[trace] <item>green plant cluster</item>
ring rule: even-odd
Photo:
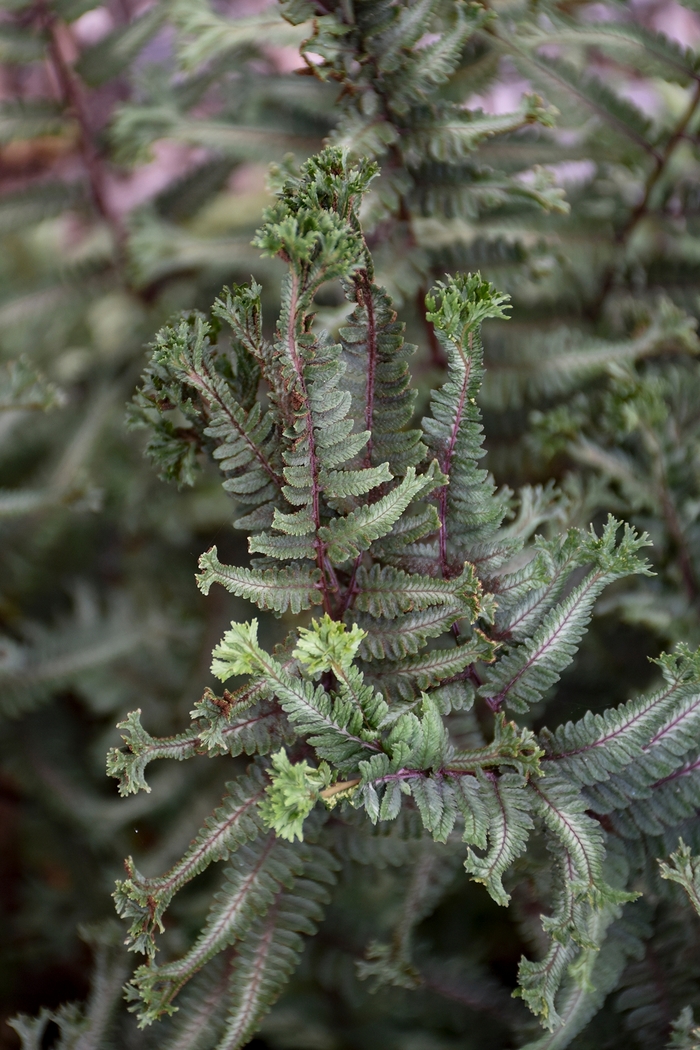
[[[504,298],[478,275],[450,277],[427,297],[428,313],[448,362],[446,382],[431,394],[430,412],[415,431],[401,403],[412,401],[404,346],[385,292],[374,284],[371,259],[356,214],[375,170],[369,165],[349,169],[344,152],[332,147],[313,159],[284,184],[255,241],[287,264],[280,315],[270,342],[262,335],[257,287],[233,289],[214,305],[231,334],[197,315],[161,332],[132,418],[153,427],[152,458],[170,472],[184,435],[167,424],[173,409],[182,412],[191,442],[214,442],[209,451],[227,475],[224,485],[255,509],[237,523],[249,533],[250,568],[223,565],[214,547],[200,558],[200,586],[206,593],[214,583],[288,619],[320,605],[324,616],[297,628],[272,655],[258,641],[258,622],[234,623],[214,650],[213,674],[225,682],[244,675],[248,681],[220,701],[207,696],[189,734],[146,742],[135,715],[124,724],[126,748],[113,751],[108,762],[125,795],[144,786],[145,759],[192,752],[193,734],[210,753],[259,754],[263,759],[227,786],[227,794],[180,861],[162,877],[146,878],[128,861],[129,878],[117,884],[117,910],[130,920],[129,942],[148,957],[129,985],[143,1024],[177,1009],[177,993],[218,953],[235,946],[229,985],[224,987],[219,1047],[244,1046],[287,979],[303,944],[300,934],[314,934],[331,886],[363,840],[366,863],[383,863],[387,837],[442,843],[450,876],[458,841],[467,843],[465,869],[503,907],[521,877],[549,887],[540,917],[547,945],[541,959],[520,961],[518,994],[562,1046],[571,1041],[600,1007],[636,946],[615,944],[624,906],[642,894],[646,865],[620,846],[663,828],[677,828],[695,813],[700,661],[687,647],[658,659],[664,680],[656,691],[540,734],[505,714],[528,715],[571,663],[601,591],[622,578],[650,570],[639,554],[649,538],[610,518],[600,532],[552,527],[551,539],[532,542],[533,521],[505,524],[507,512],[540,497],[540,518],[557,519],[558,493],[502,493],[478,463],[483,454],[478,396],[483,372],[482,321],[504,317]],[[156,935],[175,893],[216,859],[236,858],[198,936],[184,955],[161,965],[156,961]],[[359,974],[376,982],[409,986],[421,982],[405,940],[371,948]],[[339,280],[355,308],[337,343],[313,329],[314,296],[328,280]],[[685,846],[665,876],[694,891],[696,862]],[[257,368],[269,405],[264,416],[249,377]],[[405,421],[385,445],[387,405]],[[467,718],[472,747],[458,746]],[[530,844],[541,835],[544,853]]]
[[[0,302],[3,569],[0,674],[2,767],[18,860],[0,870],[8,908],[3,985],[26,1015],[13,1022],[24,1047],[234,1047],[254,1032],[270,1047],[620,1047],[695,1046],[698,1010],[696,645],[699,566],[696,392],[698,54],[652,28],[653,10],[639,5],[439,0],[291,0],[256,10],[196,0],[153,3],[134,18],[124,5],[13,1],[0,16],[0,62],[17,100],[0,103],[2,298]],[[133,1004],[147,1019],[177,1006],[174,1016],[138,1031],[120,1001],[130,968],[108,900],[124,854],[136,855],[117,898],[147,959],[130,985]],[[129,421],[147,426],[149,455],[181,491],[160,485],[122,421],[153,332],[161,328]],[[118,719],[128,744],[109,757],[128,799],[107,798],[102,760]],[[182,173],[142,202],[138,181],[166,158]],[[85,1006],[57,1004],[85,997],[83,957],[74,933],[79,923],[96,962]],[[275,200],[252,248],[269,161]],[[83,15],[112,25],[98,43],[84,42]],[[208,672],[211,648],[223,634],[213,666],[229,687],[218,696]],[[482,410],[488,439],[487,471],[480,464]],[[297,168],[328,139],[339,148]],[[649,566],[634,552],[647,532]]]

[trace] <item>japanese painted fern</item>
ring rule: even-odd
[[[386,293],[374,283],[372,261],[358,221],[358,206],[377,169],[367,162],[351,168],[342,150],[330,147],[286,181],[255,239],[260,250],[286,264],[280,316],[271,336],[263,323],[259,285],[226,289],[208,317],[189,313],[160,332],[131,419],[151,428],[149,451],[165,477],[189,484],[202,452],[217,461],[239,509],[236,525],[249,534],[250,566],[225,565],[214,547],[201,556],[199,583],[205,595],[215,583],[282,618],[289,635],[270,652],[260,641],[258,619],[232,624],[214,651],[213,674],[228,686],[220,697],[208,690],[194,708],[192,727],[176,737],[154,739],[133,712],[122,725],[125,746],[108,757],[123,795],[147,789],[145,767],[156,758],[250,755],[248,769],[234,762],[222,800],[181,859],[161,877],[145,877],[130,861],[115,894],[118,912],[129,922],[129,946],[146,956],[127,988],[143,1026],[178,1009],[181,991],[193,977],[200,1007],[183,1010],[179,1046],[243,1047],[287,982],[335,889],[357,862],[385,867],[390,852],[416,868],[394,940],[369,943],[359,976],[411,988],[427,980],[411,955],[411,930],[440,901],[460,858],[468,875],[504,908],[523,879],[530,885],[542,926],[537,957],[521,960],[517,992],[545,1029],[527,1047],[565,1047],[591,1019],[641,943],[634,929],[634,901],[646,884],[626,844],[657,857],[659,834],[685,825],[700,800],[700,657],[685,647],[658,660],[663,682],[650,695],[538,734],[532,728],[541,701],[572,661],[602,589],[631,574],[649,572],[640,552],[649,539],[611,518],[598,530],[560,527],[561,502],[553,490],[498,491],[479,462],[484,453],[478,399],[483,374],[481,324],[505,316],[507,300],[477,274],[448,277],[427,296],[427,314],[448,362],[445,384],[432,393],[428,415],[416,426],[408,347]],[[167,908],[186,884],[219,861],[227,861],[204,924],[187,948],[161,959],[157,947]],[[351,308],[337,341],[314,327],[314,297],[328,281],[340,282]],[[663,876],[698,885],[689,852],[681,878],[664,867]],[[208,1021],[189,1038],[197,1011]]]

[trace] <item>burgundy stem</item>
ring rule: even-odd
[[[367,376],[365,414],[365,429],[370,433],[365,452],[365,467],[371,466],[373,446],[373,425],[377,356],[377,345],[376,320],[371,285],[367,271],[363,270],[358,273],[355,279],[357,303],[365,309],[367,317]]]
[[[279,489],[282,485],[282,480],[254,442],[248,436],[228,410],[216,391],[212,386],[208,384],[196,373],[188,370],[187,377],[189,382],[194,386],[202,390],[211,401],[216,403],[221,410],[226,413],[228,420],[248,446],[272,481]]]
[[[287,325],[287,348],[298,380],[306,410],[305,419],[311,471],[312,504],[311,509],[314,526],[317,533],[321,524],[320,517],[320,491],[318,475],[319,468],[315,445],[315,438],[309,404],[309,399],[303,372],[302,363],[297,352],[295,326],[295,322],[299,293],[297,276],[292,271],[290,301]],[[324,543],[317,536],[314,540],[317,565],[321,575],[321,589],[323,597],[323,609],[329,615],[333,615],[327,574],[328,562]]]
[[[470,355],[465,362],[465,374],[459,398],[456,415],[451,429],[450,440],[441,465],[442,472],[449,476],[451,466],[457,439],[462,420],[469,384],[472,360],[471,355],[473,347],[473,333],[468,333]],[[448,565],[447,560],[447,486],[443,486],[439,493],[438,504],[438,512],[441,525],[439,536],[440,565],[443,578],[447,576]]]

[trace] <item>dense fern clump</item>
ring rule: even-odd
[[[231,919],[236,944],[219,945],[205,919],[214,894],[236,901],[246,871],[261,874],[246,901],[266,923],[267,895],[282,885],[316,925],[285,992],[255,1037],[276,1050],[499,1050],[529,1042],[555,1048],[572,1037],[575,1050],[695,1045],[697,994],[697,737],[692,723],[700,577],[697,409],[698,5],[455,0],[12,0],[0,15],[1,1028],[16,1009],[37,1013],[14,1022],[25,1049],[214,1047],[245,981],[247,911]],[[450,756],[397,781],[367,778],[380,807],[402,805],[397,819],[371,825],[355,785],[330,815],[312,797],[360,779],[360,764],[390,755],[392,726],[379,722],[356,756],[333,762],[331,737],[310,722],[295,721],[255,672],[217,696],[209,675],[210,653],[231,619],[249,622],[257,603],[259,648],[296,681],[322,686],[329,714],[358,717],[333,670],[317,672],[313,646],[358,645],[351,667],[374,696],[423,725],[433,696],[461,765]],[[347,411],[320,438],[318,528],[298,423],[295,370],[258,359],[255,347],[274,349],[284,263],[272,237],[262,258],[251,241],[269,185],[280,189],[296,222],[296,165],[328,141],[381,166],[360,206],[311,202],[341,271],[310,276],[300,316],[315,317],[312,363],[299,353],[324,406],[342,391]],[[551,784],[552,761],[605,838],[605,879],[618,889],[644,894],[608,926],[587,988],[586,897],[554,953],[566,897],[546,843],[555,833],[535,786]],[[129,852],[157,890],[162,1003],[203,962],[161,1023],[138,1030],[121,1002],[130,962],[108,895]],[[478,819],[493,824],[492,783],[528,782],[507,796],[526,848],[502,877],[504,909],[461,869],[479,878],[483,851],[458,841],[467,817],[465,802],[445,843],[457,783],[491,808]],[[223,879],[215,863],[230,847],[177,862],[208,810],[205,840],[262,776],[263,810],[273,824],[286,816],[319,862],[319,879],[302,874],[298,837],[264,855],[266,825],[241,813],[240,844]],[[584,633],[566,618],[615,575],[594,553],[609,513],[649,534],[652,577],[638,571],[612,582]],[[466,376],[445,320],[481,284],[444,275],[477,270],[511,297],[511,320],[500,302],[486,328],[483,378],[470,347]],[[124,434],[123,406],[143,368],[143,345],[172,315],[130,417],[146,424],[161,474],[185,488],[162,485],[141,455],[140,433]],[[132,788],[145,787],[147,763],[210,754],[214,760],[158,763],[150,791],[119,799],[101,758],[123,722]],[[557,682],[548,656],[518,676],[560,608],[571,662]],[[384,536],[364,511],[400,491],[411,501]],[[561,975],[555,1007],[565,1024],[542,1036],[525,1004],[540,1008]],[[488,436],[486,465],[502,487],[490,488],[473,456],[478,398]],[[295,961],[303,933],[280,922],[278,976]],[[345,213],[373,259],[350,270],[359,243],[320,211]],[[677,736],[654,721],[671,703],[685,712]],[[454,401],[464,395],[465,427],[451,445]],[[204,597],[192,582],[198,553],[217,543],[202,565]],[[374,387],[367,401],[369,332],[375,332]],[[96,957],[88,996],[88,955],[75,930]]]
[[[200,558],[202,591],[216,584],[284,618],[289,634],[271,653],[260,641],[257,619],[233,623],[214,652],[213,673],[232,690],[204,693],[191,730],[166,740],[150,737],[135,712],[123,724],[125,747],[111,752],[108,765],[125,795],[146,788],[145,766],[155,758],[185,759],[200,754],[257,757],[228,783],[221,803],[178,862],[162,876],[146,877],[130,862],[116,893],[117,910],[128,920],[131,949],[147,955],[128,986],[142,1025],[178,1010],[180,990],[197,974],[201,999],[218,1006],[209,1046],[243,1047],[295,968],[305,940],[316,931],[336,885],[354,881],[357,864],[384,867],[392,850],[419,873],[430,856],[430,911],[453,880],[460,851],[466,871],[502,907],[529,886],[530,908],[542,914],[537,949],[520,963],[517,992],[545,1029],[528,1047],[566,1047],[594,1016],[641,944],[633,924],[652,921],[644,897],[658,895],[659,875],[681,884],[697,902],[697,862],[686,845],[659,870],[655,864],[665,833],[696,839],[700,658],[684,646],[657,660],[662,681],[654,691],[555,729],[532,730],[532,713],[574,658],[599,594],[614,582],[649,570],[640,552],[650,540],[610,517],[600,531],[562,527],[557,491],[500,493],[478,462],[483,453],[478,397],[483,371],[480,329],[485,319],[505,316],[505,299],[478,275],[449,277],[429,294],[426,308],[448,362],[446,381],[434,394],[420,430],[410,429],[412,395],[401,332],[385,293],[375,282],[356,211],[376,169],[369,163],[350,168],[344,152],[332,147],[285,181],[255,240],[260,249],[286,263],[280,316],[271,339],[264,333],[258,285],[226,289],[208,317],[192,313],[160,332],[131,419],[152,429],[150,453],[165,474],[189,482],[197,449],[210,453],[225,473],[224,486],[246,510],[236,524],[249,533],[250,568],[222,564],[214,547]],[[381,984],[420,988],[432,962],[412,958],[410,931],[425,913],[420,891],[411,887],[394,939],[369,943],[357,975]],[[174,895],[215,861],[230,860],[203,927],[186,949],[159,961],[157,938]],[[314,297],[327,281],[339,281],[353,309],[337,343],[314,327]],[[517,1013],[510,1020],[521,1039],[528,1026]],[[226,955],[226,979],[213,959]],[[532,534],[548,520],[548,537]]]

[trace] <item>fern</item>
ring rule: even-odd
[[[325,615],[295,630],[296,639],[272,656],[260,642],[258,622],[232,624],[215,650],[212,672],[223,681],[246,675],[249,683],[222,701],[204,695],[192,732],[158,742],[130,716],[125,750],[112,753],[110,769],[123,778],[123,791],[143,788],[145,763],[159,756],[182,759],[206,751],[263,754],[250,777],[230,784],[230,794],[178,864],[161,879],[146,879],[135,871],[118,888],[118,907],[132,918],[133,947],[153,954],[154,936],[174,893],[205,866],[232,853],[231,867],[204,927],[184,956],[157,966],[153,961],[136,972],[132,993],[141,998],[144,1024],[174,1009],[177,993],[201,966],[238,941],[230,1019],[221,1028],[219,1047],[242,1045],[290,973],[304,933],[312,933],[317,912],[298,905],[292,925],[285,901],[299,879],[306,885],[305,838],[334,853],[334,828],[362,813],[379,827],[412,812],[435,843],[451,843],[457,831],[468,845],[464,867],[506,907],[511,897],[503,882],[529,849],[537,822],[554,857],[554,910],[541,921],[550,946],[542,961],[522,961],[521,997],[562,1042],[603,1000],[566,989],[588,989],[608,932],[635,894],[624,877],[609,878],[601,798],[616,797],[618,810],[640,779],[673,775],[688,759],[696,702],[697,655],[685,649],[659,660],[667,684],[650,697],[537,737],[524,726],[509,722],[499,710],[505,703],[518,713],[541,699],[575,654],[602,588],[647,567],[637,556],[647,537],[610,519],[599,537],[594,531],[562,530],[560,537],[532,542],[520,570],[509,565],[538,522],[533,493],[514,526],[503,525],[508,500],[476,466],[483,440],[476,398],[483,370],[479,337],[483,320],[503,315],[503,298],[478,276],[451,278],[427,298],[429,312],[449,360],[445,385],[432,398],[433,416],[424,419],[425,444],[408,434],[417,458],[395,476],[371,439],[375,413],[360,367],[346,371],[341,349],[311,325],[314,292],[324,280],[341,278],[354,304],[352,354],[371,362],[375,349],[366,298],[358,313],[356,273],[371,273],[356,212],[373,170],[349,167],[345,154],[331,147],[283,185],[256,241],[265,251],[281,255],[290,275],[284,280],[282,310],[272,345],[262,344],[258,321],[239,331],[236,347],[208,351],[220,359],[219,374],[256,376],[253,365],[225,363],[246,351],[260,372],[249,390],[246,411],[253,413],[254,384],[264,380],[269,398],[269,421],[257,432],[268,462],[281,464],[282,485],[268,498],[273,513],[248,522],[250,552],[264,557],[260,569],[222,566],[213,550],[202,558],[201,588],[218,582],[262,608],[297,614],[322,602]],[[455,746],[446,714],[471,708],[476,690],[493,713],[492,740],[470,749]],[[370,948],[362,973],[411,987],[417,979],[406,949]],[[166,328],[154,353],[162,361],[162,346],[202,345],[207,321],[197,318],[190,335]],[[260,478],[259,459],[245,452],[235,489],[247,499],[245,477]],[[207,427],[212,459],[226,462],[228,434]],[[245,290],[219,300],[229,315],[252,301]],[[612,948],[602,987],[619,972],[625,953]],[[395,337],[401,399],[407,398],[405,356]],[[390,316],[385,293],[372,288],[371,299]],[[565,590],[574,571],[593,566],[584,580]],[[432,574],[413,571],[417,548]],[[242,737],[242,722],[271,719]],[[332,823],[316,814],[319,803],[335,812]],[[181,372],[182,391],[193,379]]]
[[[680,834],[696,854],[698,783],[697,644],[696,55],[651,28],[657,8],[496,5],[455,0],[296,0],[246,17],[205,0],[155,5],[133,18],[121,7],[88,14],[113,26],[97,44],[86,43],[82,4],[62,0],[7,11],[0,30],[20,102],[3,104],[3,359],[20,362],[7,370],[0,496],[6,571],[3,580],[4,692],[19,721],[8,727],[2,778],[33,838],[13,943],[36,945],[36,959],[70,954],[73,911],[98,912],[105,872],[132,850],[137,864],[123,882],[125,909],[143,948],[161,947],[128,993],[147,1019],[179,1006],[155,1031],[135,1032],[117,1011],[117,977],[83,1012],[75,1006],[20,1023],[26,1045],[60,1041],[204,1050],[261,1038],[282,1045],[476,1043],[581,1048],[693,1040],[696,972],[692,911],[673,879],[660,879]],[[143,342],[179,308],[157,337],[150,368],[130,413],[150,433],[150,459],[187,491],[173,496],[153,482],[113,412],[129,392]],[[152,776],[153,791],[125,802],[101,799],[91,760],[105,720],[119,721],[125,741],[108,760],[124,794],[144,792],[147,766],[159,757],[180,763]],[[260,795],[249,823],[201,817],[223,788],[258,778]],[[203,654],[223,630],[222,618],[250,621],[249,602],[260,610],[258,639],[238,623],[217,650],[217,669],[230,689],[202,692]],[[251,249],[254,217],[269,200],[256,167],[272,159],[271,186],[281,194]],[[67,615],[66,580],[89,578],[89,615]],[[230,496],[252,560],[220,531]],[[524,943],[519,1002],[503,1007],[508,973]],[[311,944],[336,864],[343,867],[327,921]],[[298,169],[325,139],[350,150]],[[634,550],[647,530],[654,539],[649,580]],[[359,972],[395,987],[379,998],[353,982]],[[308,944],[293,988],[273,1014],[264,1018]],[[464,857],[508,912],[458,870]],[[192,584],[192,551],[208,548],[200,566],[203,601]],[[152,189],[175,157],[180,173],[162,191]],[[601,524],[611,514],[636,526],[635,536]],[[528,1005],[548,1027],[534,1036],[525,1016]],[[515,68],[542,97],[522,96]],[[124,162],[153,165],[131,181]],[[657,99],[652,121],[645,112],[645,89]],[[510,113],[493,104],[505,84]]]

